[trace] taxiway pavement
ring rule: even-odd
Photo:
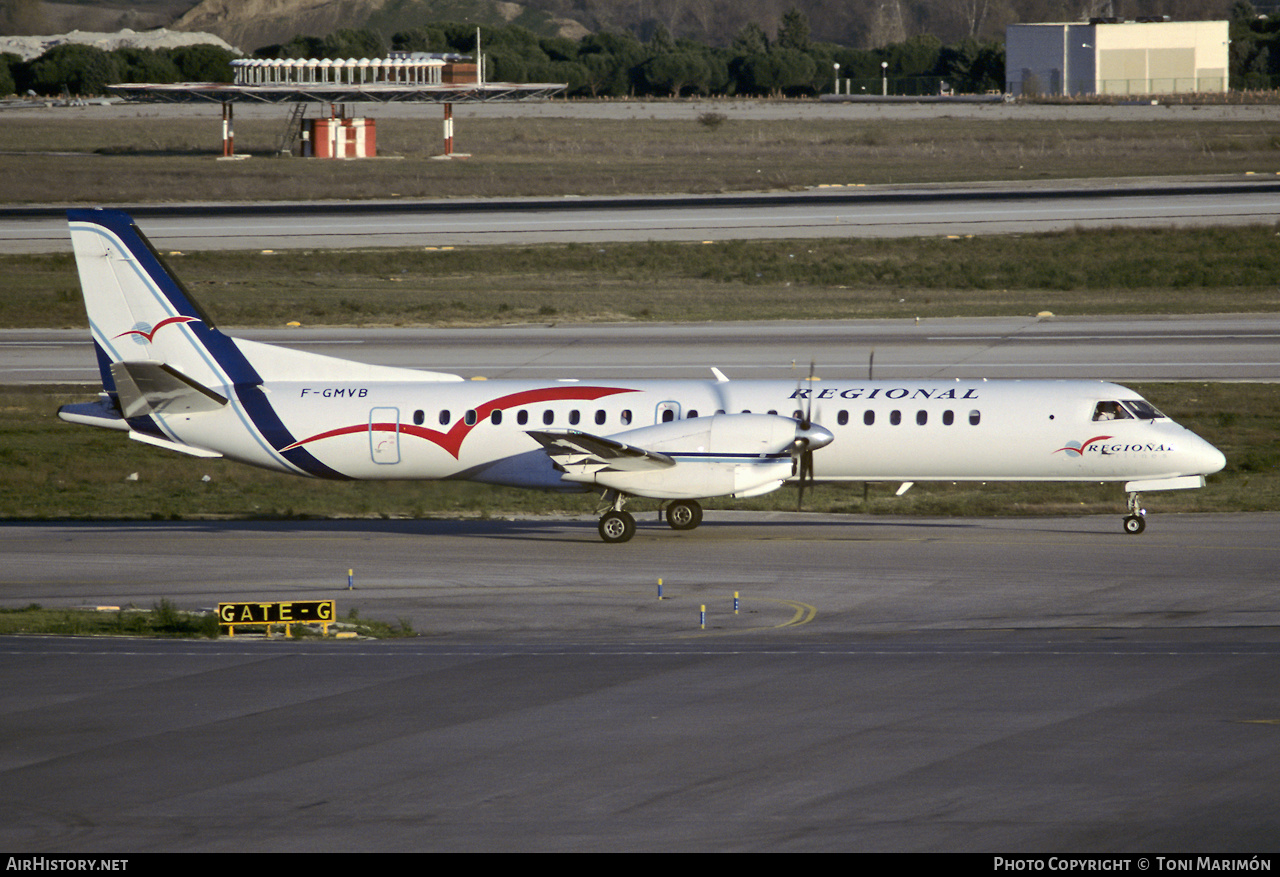
[[[1123,536],[1117,518],[904,520],[711,512],[700,530],[681,534],[644,519],[633,543],[601,545],[590,520],[300,522],[296,523],[14,524],[0,528],[4,603],[211,605],[219,599],[337,598],[339,611],[412,623],[420,637],[396,642],[177,642],[2,638],[0,666],[0,847],[25,852],[460,850],[959,850],[993,852],[1271,852],[1280,826],[1280,605],[1275,515],[1155,516],[1143,537]],[[358,589],[344,590],[352,566]]]

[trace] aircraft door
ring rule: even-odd
[[[655,413],[655,424],[675,421],[680,419],[681,408],[680,403],[673,401],[665,401],[658,404]]]
[[[372,461],[376,464],[395,464],[400,462],[399,431],[399,410],[394,407],[380,407],[371,409],[369,424],[370,450]]]

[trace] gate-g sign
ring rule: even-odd
[[[229,636],[234,636],[234,626],[249,625],[267,625],[267,636],[271,633],[270,626],[274,624],[286,624],[286,636],[289,635],[289,624],[322,624],[325,636],[328,636],[328,625],[334,621],[336,612],[335,600],[318,601],[295,601],[218,603],[219,624],[228,627]]]

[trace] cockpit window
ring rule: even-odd
[[[1134,399],[1132,400],[1124,400],[1124,406],[1139,419],[1149,420],[1166,417],[1165,415],[1148,402],[1141,399]]]
[[[1118,401],[1099,401],[1095,408],[1092,419],[1094,421],[1106,421],[1126,419],[1132,419],[1133,415],[1128,412]]]

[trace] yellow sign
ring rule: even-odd
[[[220,624],[230,626],[240,625],[301,624],[322,624],[326,626],[335,620],[335,600],[314,601],[239,602],[217,604]]]

